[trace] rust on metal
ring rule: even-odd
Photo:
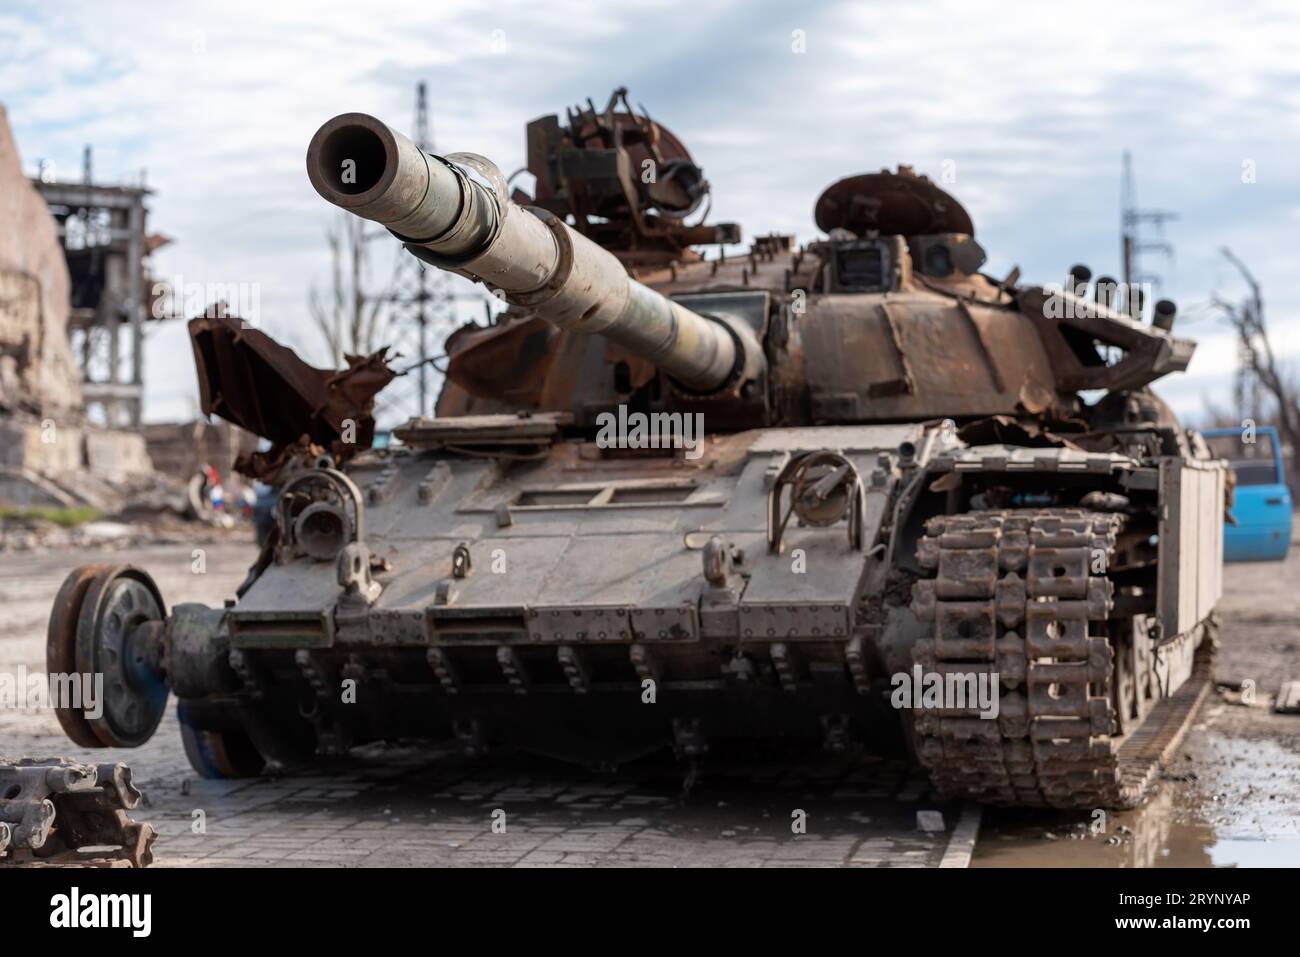
[[[816,225],[827,234],[836,229],[844,229],[859,235],[871,232],[909,236],[943,233],[975,234],[971,217],[957,200],[925,176],[915,174],[911,167],[901,165],[895,173],[885,170],[846,177],[829,186],[818,199],[814,213]]]
[[[217,415],[273,442],[272,455],[304,438],[342,458],[370,445],[374,434],[373,397],[395,377],[383,349],[367,357],[346,356],[349,368],[339,371],[317,369],[304,362],[294,352],[238,318],[223,313],[191,319],[188,326],[198,373],[201,409],[205,415]],[[354,433],[345,441],[345,429],[350,421]]]
[[[0,758],[0,865],[57,866],[144,867],[152,862],[152,845],[157,835],[150,824],[134,822],[126,812],[139,806],[142,794],[133,784],[130,769],[122,763],[86,764],[63,758],[37,760]]]

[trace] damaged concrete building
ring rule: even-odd
[[[68,507],[80,505],[111,509],[124,491],[153,471],[143,436],[139,431],[98,427],[86,415],[82,371],[69,342],[72,299],[70,273],[57,222],[46,199],[25,174],[5,110],[0,105],[0,507]]]

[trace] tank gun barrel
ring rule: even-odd
[[[346,113],[329,120],[313,136],[307,152],[307,170],[314,189],[330,203],[386,227],[423,261],[482,283],[509,302],[568,330],[605,336],[660,367],[688,389],[707,393],[726,388],[763,358],[752,335],[728,321],[697,314],[632,279],[615,256],[546,211],[521,208],[510,199],[500,169],[481,156],[461,153],[442,157],[423,152],[410,139],[368,114]]]

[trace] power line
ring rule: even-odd
[[[1173,255],[1173,245],[1163,238],[1163,227],[1166,222],[1177,220],[1178,214],[1169,210],[1139,208],[1130,152],[1125,150],[1122,161],[1121,215],[1122,258],[1125,288],[1132,291],[1134,283],[1150,282],[1155,288],[1160,288],[1160,278],[1157,274],[1144,272],[1139,264],[1143,252],[1159,252],[1171,259]],[[1145,223],[1155,227],[1157,238],[1153,240],[1144,240],[1141,236],[1141,226]]]
[[[398,251],[399,258],[390,294],[386,298],[391,305],[394,321],[392,327],[397,336],[394,346],[411,360],[407,365],[413,367],[416,388],[405,402],[394,397],[392,407],[407,406],[418,416],[428,415],[431,410],[434,384],[430,360],[441,354],[440,343],[453,330],[456,319],[455,300],[459,297],[451,288],[448,277],[440,270],[432,269],[404,251]],[[430,154],[434,151],[429,115],[426,82],[417,82],[412,138],[417,147]],[[400,392],[403,386],[394,383]]]

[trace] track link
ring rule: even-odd
[[[133,784],[130,769],[122,763],[83,764],[67,758],[13,760],[0,757],[0,868],[9,865],[41,867],[144,867],[152,862],[152,845],[157,835],[150,824],[134,822],[126,812],[139,806],[143,795]]]
[[[976,708],[918,710],[913,725],[917,755],[943,794],[993,804],[1071,808],[1131,807],[1141,802],[1163,763],[1179,743],[1210,686],[1213,648],[1212,621],[1180,640],[1200,641],[1191,679],[1152,707],[1129,733],[1118,737],[1112,690],[1114,651],[1106,635],[1115,589],[1107,574],[1125,518],[1122,514],[1075,509],[1053,508],[972,512],[929,519],[918,547],[918,560],[927,576],[913,585],[913,608],[919,619],[933,624],[932,637],[915,643],[913,662],[932,674],[997,673],[1001,691],[997,719],[981,719]]]

